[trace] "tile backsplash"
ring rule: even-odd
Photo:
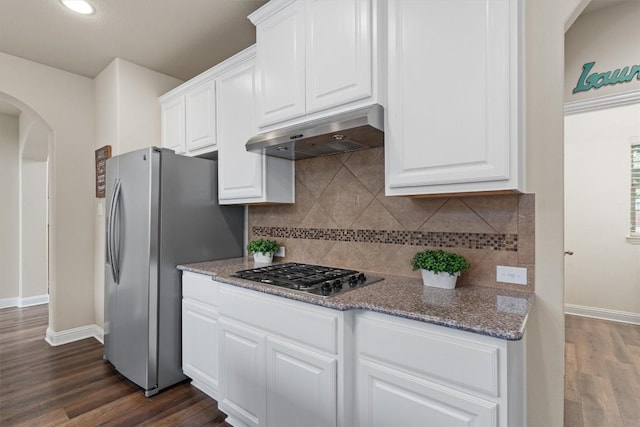
[[[420,277],[420,271],[411,271],[411,260],[415,253],[425,248],[441,248],[461,254],[470,262],[471,268],[460,277],[459,286],[468,284],[533,291],[534,253],[534,196],[529,194],[491,195],[431,198],[390,197],[384,196],[384,150],[382,147],[337,155],[296,161],[296,203],[289,205],[261,205],[249,207],[249,239],[262,237],[275,240],[286,247],[286,261],[314,263],[410,277]],[[528,267],[528,286],[504,284],[496,282],[496,265]]]

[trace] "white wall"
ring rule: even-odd
[[[0,282],[0,299],[17,298],[19,293],[18,278],[18,177],[19,151],[19,127],[18,116],[0,114],[0,199],[2,203],[0,210],[0,271],[2,275]]]
[[[25,298],[48,295],[48,287],[47,210],[47,175],[48,171],[46,162],[23,158],[21,162],[21,189],[22,193],[21,202],[22,206],[21,213],[21,282],[20,297]]]
[[[564,352],[563,219],[563,160],[564,46],[564,32],[590,0],[535,0],[526,2],[525,21],[526,36],[525,57],[525,67],[527,171],[526,177],[527,191],[536,194],[535,227],[535,288],[536,300],[528,321],[527,332],[527,395],[529,427],[557,427],[563,425],[564,391]]]
[[[19,184],[18,188],[20,201],[19,222],[19,288],[20,298],[19,305],[33,303],[34,299],[39,302],[47,301],[48,293],[48,173],[49,141],[51,137],[51,131],[41,119],[27,111],[20,113],[19,122],[19,137],[20,143]]]
[[[566,116],[565,121],[565,231],[566,249],[574,251],[574,255],[566,258],[565,287],[567,304],[640,314],[640,245],[630,245],[625,238],[629,235],[630,219],[630,140],[631,136],[640,137],[640,104]]]
[[[125,153],[141,148],[161,145],[161,137],[160,106],[158,97],[179,85],[182,81],[137,65],[116,57],[96,78],[95,82],[96,104],[96,149],[106,145],[112,145],[112,155]]]
[[[50,213],[51,232],[50,237],[51,276],[49,329],[60,331],[95,324],[94,310],[93,268],[94,252],[93,232],[94,228],[93,200],[94,188],[94,152],[95,148],[93,80],[0,52],[0,92],[33,110],[51,129],[53,136],[50,169],[51,208]]]
[[[158,97],[182,83],[182,81],[123,60],[116,58],[95,78],[96,108],[96,149],[111,144],[113,156],[146,147],[161,145],[161,137],[160,106]],[[104,322],[104,276],[105,244],[105,199],[95,199],[94,264],[95,316],[97,325],[102,327]]]
[[[566,48],[565,101],[573,101],[635,90],[640,90],[640,79],[636,78],[629,82],[603,86],[599,88],[572,94],[572,90],[576,85],[581,74],[583,64],[595,61],[594,67],[591,72],[604,72],[622,69],[626,66],[640,65],[640,1],[631,0],[591,12],[580,16],[566,34]]]

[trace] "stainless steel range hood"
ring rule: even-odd
[[[293,160],[330,155],[382,146],[384,142],[384,116],[383,107],[377,103],[369,106],[345,112],[328,117],[265,133],[252,137],[246,144],[246,150],[272,156]]]

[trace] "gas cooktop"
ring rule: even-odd
[[[274,264],[252,269],[237,271],[232,277],[253,281],[325,297],[333,296],[383,280],[382,278],[374,276],[367,276],[359,271],[323,266],[289,262],[291,263]]]

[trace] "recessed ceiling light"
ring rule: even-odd
[[[86,15],[92,15],[95,11],[94,7],[90,3],[85,0],[60,0],[63,5],[69,9],[75,12]]]

